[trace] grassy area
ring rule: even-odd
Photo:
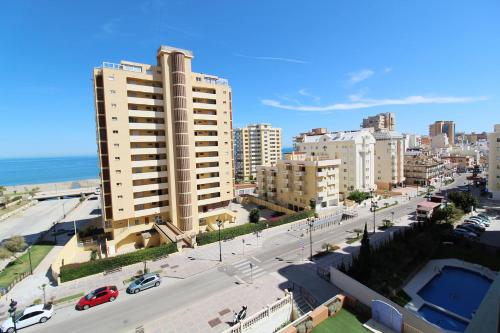
[[[22,254],[22,256],[8,264],[6,268],[0,273],[0,286],[6,287],[12,283],[18,275],[30,271],[29,257],[28,253]],[[30,249],[31,253],[33,271],[45,257],[49,253],[53,247],[53,245],[33,245]]]
[[[401,290],[394,296],[389,298],[392,300],[392,301],[399,305],[403,307],[408,303],[411,301],[411,297],[402,290]]]
[[[398,201],[396,201],[388,205],[384,205],[378,208],[376,208],[376,211],[378,211],[392,207],[397,205],[398,203]]]
[[[347,244],[351,244],[361,239],[362,237],[362,235],[358,235],[360,236],[348,238],[346,241]]]
[[[335,317],[331,317],[329,318],[313,329],[312,333],[328,333],[335,332],[364,333],[368,332],[362,325],[362,323],[352,313],[345,309],[341,309]]]
[[[77,299],[78,299],[85,295],[82,291],[81,293],[76,294],[67,296],[56,300],[55,299],[54,304],[58,304],[71,301]]]
[[[1,209],[0,210],[0,216],[4,215],[5,214],[9,213],[23,206],[30,202],[27,200],[20,200],[19,202],[7,208]]]

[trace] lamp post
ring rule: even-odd
[[[253,284],[253,264],[250,262],[249,264],[251,272],[251,284]]]
[[[373,193],[375,191],[371,190],[370,193],[372,193],[371,208],[373,212],[373,232],[375,235],[376,229],[376,209],[378,208],[378,204],[377,201],[374,200]]]
[[[9,309],[8,311],[12,319],[13,324],[14,332],[17,333],[16,323],[15,319],[15,315],[17,308],[17,302],[12,299],[9,305]]]
[[[56,228],[57,222],[53,222],[53,226],[54,242],[56,246],[57,244],[57,237]]]
[[[242,250],[244,256],[245,251],[244,253],[245,247],[245,239],[242,239],[242,243],[243,247],[242,248],[243,252]]]
[[[33,275],[32,261],[31,258],[31,247],[28,247],[29,265],[30,263],[30,275]]]
[[[310,217],[312,218],[307,218],[307,220],[306,220],[309,227],[310,243],[310,261],[313,261],[312,240],[312,228],[314,225],[314,218]]]
[[[222,221],[219,219],[216,220],[216,221],[218,228],[219,245],[219,261],[222,262],[222,258],[221,245],[221,238],[220,229],[222,225]]]
[[[392,211],[391,213],[392,217],[392,223],[394,226],[394,213],[396,212]]]

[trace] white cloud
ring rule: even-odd
[[[320,97],[312,94],[310,93],[305,89],[300,89],[298,92],[300,95],[312,98],[315,102],[319,102],[320,101]]]
[[[385,67],[383,71],[384,73],[388,73],[392,72],[393,69],[390,67]]]
[[[310,62],[306,61],[297,59],[289,58],[278,57],[260,56],[255,56],[245,55],[237,53],[233,54],[238,57],[250,59],[260,60],[264,60],[279,61],[293,63],[303,64],[307,64]]]
[[[363,81],[369,78],[375,74],[375,73],[373,70],[369,69],[365,69],[355,72],[349,73],[349,83],[351,84],[355,84],[359,82]]]
[[[303,105],[291,105],[283,104],[279,101],[268,99],[261,100],[262,104],[273,107],[282,109],[298,111],[315,112],[324,112],[338,110],[351,110],[393,105],[408,105],[431,104],[458,104],[469,103],[487,100],[488,98],[484,96],[476,97],[464,97],[446,96],[440,97],[410,96],[398,99],[366,99],[360,98],[356,99],[355,94],[350,96],[352,103],[337,103],[323,106]]]

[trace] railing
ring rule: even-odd
[[[107,62],[103,62],[102,67],[104,68],[108,68],[122,70],[130,71],[135,72],[142,72],[142,67],[138,66],[131,65],[125,64],[119,64]]]

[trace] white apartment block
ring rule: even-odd
[[[379,130],[381,131],[374,132],[373,135],[376,141],[375,146],[375,182],[379,190],[390,190],[395,187],[400,186],[404,183],[405,179],[404,174],[404,155],[405,151],[404,146],[404,140],[402,135],[396,132],[385,130]]]
[[[329,133],[320,135],[313,135],[301,134],[295,138],[295,150],[313,156],[317,156],[326,157],[330,159],[341,159],[341,164],[339,174],[339,189],[341,200],[345,200],[349,193],[355,190],[368,191],[376,189],[375,178],[375,139],[371,132],[367,129],[363,129],[358,131],[340,132]]]
[[[234,145],[235,179],[247,180],[256,177],[257,170],[257,166],[266,166],[275,165],[277,161],[281,159],[281,128],[274,128],[269,124],[251,124],[234,130]]]
[[[494,127],[494,132],[488,134],[489,148],[489,168],[488,189],[492,194],[494,200],[500,200],[500,124],[496,124]]]

